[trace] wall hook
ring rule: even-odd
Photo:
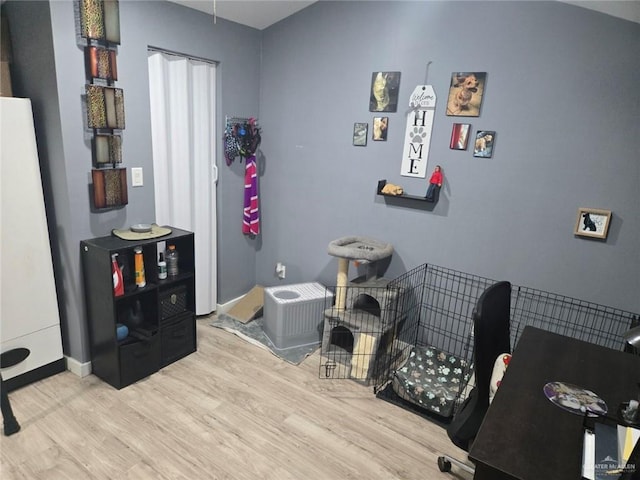
[[[428,84],[428,80],[429,66],[431,65],[432,61],[429,61],[426,66],[425,77],[424,85],[426,85]],[[424,87],[423,88],[424,90]]]

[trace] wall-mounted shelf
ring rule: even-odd
[[[394,195],[382,193],[382,190],[387,183],[386,179],[382,179],[384,180],[379,180],[377,190],[377,194],[381,196],[397,199],[419,201],[433,204],[434,202],[429,200],[423,196],[405,194],[399,195]]]

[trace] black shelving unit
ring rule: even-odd
[[[81,241],[81,252],[90,340],[92,367],[93,373],[114,387],[120,389],[150,375],[196,350],[195,311],[195,278],[194,233],[168,226],[172,230],[171,234],[158,238],[128,242],[113,235]],[[166,246],[174,244],[179,254],[179,275],[160,280],[157,275],[158,244],[162,241]],[[118,253],[118,262],[122,267],[125,291],[124,295],[114,296],[111,257],[113,253]],[[141,247],[143,252],[146,286],[139,288],[135,284],[134,251],[135,247]],[[129,336],[118,341],[116,330],[118,322],[128,326]]]

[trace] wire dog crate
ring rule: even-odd
[[[497,280],[424,263],[393,280],[383,280],[379,286],[361,287],[351,282],[347,289],[347,309],[340,311],[333,307],[326,310],[321,355],[320,376],[324,378],[349,378],[374,386],[374,392],[378,397],[411,409],[432,419],[446,421],[452,417],[472,386],[473,376],[473,311],[479,296]],[[618,350],[624,349],[623,333],[638,323],[638,314],[552,293],[512,284],[511,297],[511,344],[514,348],[525,326],[532,326]]]

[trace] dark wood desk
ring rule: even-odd
[[[547,399],[542,388],[548,382],[557,381],[575,384],[596,393],[606,402],[610,413],[614,415],[620,403],[638,397],[638,384],[640,380],[640,357],[599,346],[531,327],[526,327],[514,351],[512,359],[499,389],[468,455],[476,464],[475,480],[496,480],[507,479],[530,480],[579,480],[581,476],[583,440],[583,417],[564,410]]]

